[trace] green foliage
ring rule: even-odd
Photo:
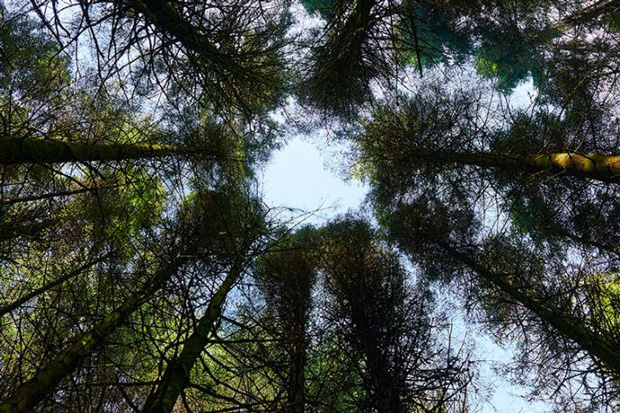
[[[338,0],[302,0],[301,3],[305,8],[309,14],[313,14],[318,13],[322,18],[327,20],[332,17],[334,12],[334,8],[339,6],[342,3]]]
[[[592,303],[593,312],[591,316],[593,324],[608,334],[614,335],[620,330],[620,285],[618,273],[601,273],[591,275],[587,280],[583,288],[587,292]]]
[[[500,341],[515,344],[517,376],[567,410],[589,397],[590,409],[613,407],[618,394],[620,204],[615,184],[556,169],[535,168],[507,155],[583,154],[595,161],[618,150],[618,27],[615,2],[455,0],[409,1],[302,0],[308,13],[325,21],[320,28],[291,27],[290,2],[227,0],[192,2],[154,0],[86,2],[41,0],[21,8],[0,5],[0,131],[6,147],[28,147],[29,163],[0,166],[0,307],[9,308],[0,320],[0,408],[14,395],[31,394],[21,402],[40,411],[139,411],[154,392],[168,384],[167,366],[183,365],[183,391],[173,409],[202,411],[371,412],[465,411],[477,407],[467,351],[454,349],[447,315],[438,310],[449,289],[470,318],[487,327]],[[372,186],[367,202],[380,228],[375,228],[368,218],[351,213],[315,228],[286,222],[256,194],[259,169],[286,136],[316,126],[305,108],[290,110],[296,99],[343,123],[319,125],[354,144],[354,174]],[[75,156],[67,142],[82,148],[141,144],[176,148],[159,158],[88,160]],[[527,109],[516,110],[508,103],[509,92],[531,76],[539,93]],[[74,155],[62,161],[33,159],[41,146]],[[475,69],[480,80],[458,75],[460,67]]]
[[[152,179],[145,170],[136,170],[114,175],[107,179],[107,187],[96,192],[94,196],[90,195],[78,196],[76,201],[66,213],[67,218],[76,216],[80,212],[84,214],[85,228],[89,236],[109,244],[109,248],[117,253],[119,257],[131,257],[134,253],[133,239],[142,231],[149,228],[158,223],[164,208],[166,194],[161,183]]]
[[[8,99],[16,99],[25,105],[30,101],[43,101],[52,97],[70,82],[69,59],[59,55],[59,46],[45,30],[43,25],[26,15],[8,12],[3,4],[0,4],[0,46],[2,50],[2,62],[0,66],[0,98],[5,104]]]
[[[481,33],[482,43],[476,51],[476,62],[475,66],[479,74],[488,78],[496,79],[498,88],[508,93],[530,76],[539,77],[544,65],[542,50],[547,42],[551,41],[555,33],[531,28],[525,31],[521,31],[515,25],[486,29]]]

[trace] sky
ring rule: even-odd
[[[262,189],[264,203],[273,208],[292,208],[284,213],[293,216],[306,212],[310,214],[304,222],[320,225],[333,218],[350,210],[359,210],[370,187],[354,179],[345,180],[338,168],[339,156],[347,148],[328,141],[321,131],[311,136],[294,136],[276,153],[262,171]],[[464,325],[461,317],[455,317],[453,321],[456,331],[476,339],[476,346],[473,357],[478,360],[484,360],[479,370],[481,383],[493,389],[493,393],[486,399],[479,399],[480,411],[487,413],[495,412],[504,413],[530,413],[547,412],[551,410],[551,406],[541,402],[529,402],[520,396],[527,394],[527,389],[512,384],[506,379],[495,373],[492,366],[512,360],[513,354],[511,348],[502,348],[481,330]],[[524,83],[515,89],[509,101],[513,107],[526,108],[536,95],[531,81]]]
[[[334,169],[329,166],[333,159],[325,154],[332,154],[338,149],[334,148],[327,149],[314,137],[295,136],[279,151],[272,155],[271,161],[263,173],[263,184],[264,200],[270,207],[279,207],[284,206],[309,212],[317,210],[308,220],[309,223],[320,224],[351,209],[358,209],[363,201],[368,191],[368,187],[355,180],[345,181]]]

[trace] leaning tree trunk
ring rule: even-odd
[[[39,163],[52,163],[96,161],[116,161],[120,160],[153,158],[197,152],[198,151],[171,145],[109,143],[78,141],[66,141],[55,139],[45,139],[5,137],[0,137],[0,164]]]
[[[72,271],[68,272],[56,279],[26,294],[13,302],[2,307],[0,307],[0,317],[14,310],[33,298],[42,294],[70,279],[80,274],[89,268],[103,261],[108,258],[111,254],[106,254],[87,263]]]
[[[87,187],[75,189],[63,190],[51,193],[23,196],[12,198],[6,198],[0,199],[0,206],[7,205],[14,205],[14,204],[38,201],[60,197],[71,196],[89,192],[96,192],[100,190],[112,188],[118,185],[105,185],[103,186],[99,186]]]
[[[534,173],[539,172],[548,172],[598,180],[613,183],[620,183],[620,155],[583,154],[569,153],[548,153],[526,154],[496,153],[478,153],[435,151],[421,151],[411,155],[410,159],[433,163],[453,163],[496,168],[509,171],[516,171],[523,170]]]
[[[23,383],[10,398],[6,399],[0,406],[0,413],[10,413],[30,411],[51,392],[79,365],[80,361],[101,346],[118,327],[122,325],[129,316],[141,307],[143,303],[159,290],[184,262],[191,257],[187,255],[181,255],[170,263],[162,267],[148,285],[118,308],[111,313],[89,331],[75,338],[75,343],[64,350],[57,356],[37,371],[33,378]]]
[[[240,79],[246,79],[250,82],[251,72],[231,55],[223,52],[202,32],[188,21],[168,0],[130,0],[127,5],[139,12],[160,31],[178,40],[188,52],[192,52],[208,63],[211,70],[219,73],[223,81],[234,83]]]
[[[220,59],[226,59],[225,55],[219,51],[215,44],[182,16],[177,9],[174,8],[170,2],[163,0],[130,0],[127,4],[141,13],[160,30],[176,38],[186,49],[190,50],[215,63]],[[234,62],[227,59],[226,63],[226,67],[230,66]]]
[[[483,279],[492,284],[514,300],[520,303],[554,328],[566,338],[574,342],[612,371],[615,376],[620,377],[620,351],[612,345],[606,341],[605,337],[595,333],[584,326],[582,322],[563,313],[539,297],[534,297],[522,291],[504,276],[491,271],[467,255],[460,252],[444,242],[437,242],[450,256],[466,265],[478,273]]]
[[[207,309],[191,336],[187,338],[183,344],[183,349],[180,355],[168,364],[160,383],[154,393],[149,396],[141,412],[156,413],[171,412],[175,405],[178,398],[190,381],[190,373],[200,355],[208,343],[210,335],[216,322],[220,316],[225,299],[242,272],[243,266],[240,259],[232,267],[220,287],[210,301]]]

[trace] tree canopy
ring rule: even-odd
[[[614,412],[620,404],[620,1],[614,0],[474,0],[202,0],[79,0],[0,1],[0,412],[375,412],[379,413],[508,411],[509,406],[489,406],[488,362],[478,359],[478,349],[490,340],[511,351],[497,373],[528,390],[524,403],[542,399],[550,411]],[[309,223],[311,214],[265,203],[261,175],[275,152],[296,135],[323,135],[326,147],[345,145],[346,153],[332,162],[346,178],[366,182],[370,189],[362,208]]]

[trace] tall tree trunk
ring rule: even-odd
[[[148,398],[141,412],[156,413],[171,412],[175,405],[178,398],[189,382],[191,371],[200,355],[209,341],[209,337],[217,320],[219,319],[225,299],[242,272],[243,266],[240,259],[232,267],[221,285],[210,301],[208,307],[192,335],[185,340],[181,354],[168,364],[161,381],[157,388]]]
[[[381,347],[373,328],[378,328],[370,325],[367,320],[372,317],[368,314],[367,307],[368,303],[357,298],[358,291],[351,291],[349,298],[351,309],[351,318],[353,329],[357,330],[355,336],[356,343],[352,343],[359,349],[365,360],[365,369],[367,377],[365,377],[373,406],[378,413],[400,413],[399,401],[395,386],[394,376],[389,373],[388,361],[388,357],[385,352],[387,349]],[[362,293],[358,296],[364,296]]]
[[[78,141],[66,141],[51,139],[45,139],[0,137],[0,164],[37,163],[57,163],[79,161],[115,161],[129,159],[153,158],[197,152],[198,151],[169,145],[139,144],[105,143]]]
[[[29,202],[42,200],[65,196],[70,196],[88,192],[95,192],[99,190],[110,188],[117,186],[118,185],[105,185],[101,186],[97,186],[66,190],[49,193],[9,198],[0,199],[0,206],[5,205],[13,205],[19,203]]]
[[[23,296],[10,304],[0,307],[0,317],[9,312],[10,312],[19,307],[31,299],[46,292],[68,280],[80,274],[87,269],[105,260],[111,254],[108,254],[91,261],[74,270],[69,272],[33,291]]]
[[[420,151],[411,156],[412,158],[431,163],[454,163],[496,168],[509,171],[515,171],[524,170],[530,172],[548,172],[598,180],[613,183],[620,183],[620,155],[581,154],[569,153],[512,154],[508,153],[478,153],[435,151]]]
[[[608,343],[604,337],[588,329],[581,320],[573,318],[554,307],[552,303],[539,297],[532,296],[512,284],[505,276],[492,272],[472,258],[458,251],[444,242],[437,242],[449,255],[475,271],[485,280],[494,285],[512,299],[520,303],[554,328],[566,338],[576,343],[585,351],[600,361],[613,372],[615,376],[620,377],[620,350]]]
[[[228,53],[224,53],[202,32],[188,21],[169,1],[161,0],[131,0],[127,4],[143,15],[147,21],[153,24],[161,31],[177,39],[187,51],[193,52],[209,64],[209,69],[218,73],[225,82],[235,83],[235,79],[245,79],[250,75],[250,71],[242,65]]]
[[[371,384],[370,386],[371,392],[372,402],[378,413],[401,413],[400,405],[400,401],[395,387],[394,378],[389,372],[387,358],[379,348],[380,344],[369,338],[364,345],[364,354],[366,361],[366,367],[369,380]]]
[[[23,383],[10,398],[6,399],[0,406],[0,413],[26,412],[32,409],[50,393],[79,365],[80,361],[101,346],[116,329],[151,296],[164,286],[166,282],[190,256],[181,255],[170,263],[160,268],[152,281],[137,294],[111,313],[89,331],[75,338],[75,343],[64,350],[57,356],[37,371],[33,378]]]
[[[214,43],[184,18],[174,6],[170,2],[163,0],[130,0],[127,4],[139,12],[160,30],[174,37],[187,49],[194,52],[215,63],[223,63],[216,60],[220,59],[225,59],[226,55],[220,52]],[[224,66],[228,68],[234,62],[228,58]],[[239,66],[238,70],[243,70]]]
[[[288,380],[287,399],[288,411],[292,413],[305,413],[305,375],[304,373],[306,362],[305,316],[306,318],[305,308],[302,309],[296,308],[295,321],[295,325],[291,335],[292,341],[291,361]]]

